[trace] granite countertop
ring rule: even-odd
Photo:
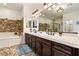
[[[57,33],[53,36],[54,35],[49,35],[44,32],[40,33],[40,32],[35,33],[33,32],[26,32],[26,33],[37,36],[43,38],[47,39],[48,40],[49,40],[63,44],[76,48],[78,48],[79,50],[79,38],[77,34],[74,36],[70,34],[65,34],[61,36],[60,37],[58,33]]]

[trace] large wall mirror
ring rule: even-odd
[[[64,3],[66,4],[60,4],[61,5],[65,6],[64,5],[67,7],[65,8],[61,7],[63,6],[59,7],[59,10],[61,10],[61,11],[55,10],[57,9],[59,5],[56,5],[56,6],[52,8],[52,6],[50,6],[50,7],[45,9],[42,11],[40,16],[39,17],[39,31],[46,31],[46,29],[49,29],[51,31],[52,30],[54,32],[79,32],[79,7],[76,5],[79,5],[79,4],[75,3],[77,4],[73,3],[69,6],[68,7],[68,3]],[[50,8],[52,9],[49,9]],[[78,9],[75,9],[76,8]]]
[[[63,31],[63,13],[59,12],[59,13],[53,10],[54,9],[50,10],[46,9],[42,11],[40,16],[39,17],[39,31],[47,31],[45,30],[49,29],[49,31],[58,32],[62,31],[61,32]]]

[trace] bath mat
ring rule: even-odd
[[[32,51],[30,47],[28,45],[22,44],[20,45],[19,45],[16,47],[17,55],[21,56],[22,55],[26,55],[24,54],[28,53]]]

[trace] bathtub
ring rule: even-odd
[[[23,36],[14,35],[14,32],[0,32],[0,48],[8,47],[19,44],[23,44],[22,40],[23,42],[22,37]]]

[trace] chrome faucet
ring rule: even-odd
[[[30,28],[30,32],[32,32],[32,28]]]
[[[35,29],[33,29],[34,33],[37,33],[37,30]]]
[[[51,35],[52,35],[52,30],[50,29],[46,29],[46,34]]]

